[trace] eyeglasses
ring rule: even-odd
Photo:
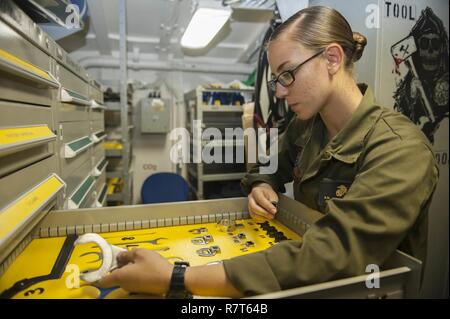
[[[279,74],[276,78],[271,80],[267,82],[268,87],[273,91],[275,92],[276,90],[276,86],[277,82],[281,84],[282,86],[287,87],[291,85],[295,80],[295,74],[301,66],[305,64],[309,61],[313,59],[318,56],[324,52],[324,50],[322,50],[309,58],[292,69],[283,72]]]

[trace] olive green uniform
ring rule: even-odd
[[[278,156],[278,171],[272,175],[260,175],[258,166],[253,167],[242,181],[243,190],[248,194],[253,184],[263,182],[269,183],[275,191],[284,192],[284,184],[294,180],[294,195],[295,199],[322,213],[323,217],[314,224],[305,234],[302,241],[284,241],[267,250],[224,261],[224,267],[228,277],[235,287],[246,295],[260,294],[363,274],[368,264],[382,265],[398,248],[424,261],[426,257],[427,233],[427,212],[438,178],[438,171],[431,146],[422,132],[403,115],[377,105],[370,89],[362,88],[363,99],[347,125],[328,143],[326,129],[319,115],[307,121],[292,120],[280,142]]]

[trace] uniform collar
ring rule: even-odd
[[[362,100],[349,121],[344,127],[328,144],[324,151],[339,160],[348,163],[354,163],[357,159],[362,151],[365,137],[373,127],[382,110],[380,106],[377,106],[372,90],[365,84],[357,84],[363,94]],[[296,141],[295,144],[304,148],[309,140],[314,143],[318,142],[318,135],[322,136],[326,136],[326,128],[319,115],[317,115],[312,119],[306,122],[305,128]]]

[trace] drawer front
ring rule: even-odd
[[[13,202],[27,191],[43,181],[51,175],[56,172],[57,162],[56,156],[52,156],[28,166],[20,170],[6,176],[0,179],[0,210]]]
[[[87,100],[85,101],[90,101],[89,96],[89,88],[88,83],[84,82],[83,80],[67,69],[61,64],[57,63],[56,66],[56,72],[57,78],[61,84],[62,88],[69,91],[74,93],[82,99]]]
[[[92,156],[97,157],[95,158],[103,157],[105,156],[105,152],[104,141],[102,141],[94,145],[91,152],[92,152]]]
[[[93,121],[100,121],[104,123],[104,110],[102,109],[91,109],[90,112],[90,120]]]
[[[99,120],[95,121],[90,121],[91,132],[94,133],[101,131],[105,131],[105,127],[104,122],[105,121]]]
[[[93,151],[92,157],[93,167],[94,168],[99,165],[99,164],[102,160],[106,158],[105,156],[105,152],[103,148],[96,149],[98,151],[94,152]],[[94,151],[95,151],[95,149],[93,150]]]
[[[96,87],[91,85],[90,88],[90,95],[91,99],[95,100],[96,102],[100,104],[104,104],[104,97],[103,93],[100,89]]]
[[[89,122],[87,121],[83,121],[79,122],[67,122],[61,123],[59,124],[60,136],[62,136],[62,140],[60,140],[64,143],[69,143],[74,140],[78,139],[85,136],[89,136],[90,134],[90,129]]]
[[[56,135],[53,131],[51,108],[47,107],[41,107],[11,102],[0,101],[0,110],[1,114],[0,121],[0,177],[50,156],[54,154],[55,148]]]
[[[90,176],[92,171],[90,158],[87,161],[67,174],[67,176],[63,177],[62,178],[67,185],[65,202],[67,203],[68,199],[72,196],[74,192],[87,177]]]
[[[0,20],[0,44],[9,44],[6,46],[0,46],[0,98],[4,100],[9,100],[41,105],[51,105],[53,94],[57,93],[58,83],[49,73],[50,69],[51,59],[47,54],[36,47],[25,39],[3,22]]]
[[[75,167],[77,167],[91,158],[92,151],[90,150],[94,144],[90,138],[89,122],[85,121],[86,122],[69,122],[59,123],[59,133],[60,138],[59,143],[59,154],[61,165],[61,173],[63,176],[67,176],[67,172],[69,172]]]
[[[89,194],[87,199],[85,202],[83,207],[87,208],[91,208],[98,207],[101,205],[98,205],[105,201],[104,200],[106,196],[106,194],[102,194],[102,191],[106,184],[106,178],[104,173],[103,175],[102,175],[96,179],[95,184],[93,188]]]
[[[56,118],[58,122],[66,122],[83,121],[87,121],[89,118],[89,108],[85,106],[81,105],[72,104],[66,103],[62,103],[58,102],[56,109]]]
[[[61,157],[60,159],[61,173],[61,177],[64,179],[68,177],[72,172],[83,164],[87,161],[91,162],[92,161],[91,157],[90,150],[87,150],[80,153],[80,154],[73,158],[65,158]]]
[[[0,7],[0,19],[2,19],[15,30],[20,33],[31,42],[50,55],[53,56],[55,52],[56,44],[54,40],[44,33],[40,26],[37,24],[11,0],[2,0]]]

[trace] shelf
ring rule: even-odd
[[[107,200],[108,202],[112,202],[123,201],[124,199],[124,194],[120,193],[116,193],[114,194],[107,194]]]
[[[254,88],[245,89],[245,88],[240,89],[224,88],[204,88],[202,87],[197,90],[200,90],[202,92],[221,92],[225,93],[238,92],[248,93],[252,93],[254,92]]]
[[[216,174],[203,174],[202,180],[203,182],[214,181],[236,180],[239,180],[243,178],[246,174],[245,172],[241,173],[236,173]]]
[[[204,104],[200,106],[200,110],[203,112],[243,112],[243,110],[242,106],[234,105],[206,105]]]
[[[123,175],[123,170],[120,168],[119,168],[112,171],[106,171],[106,178],[122,178],[124,174]],[[132,165],[130,165],[128,173],[130,177],[133,173]]]
[[[107,111],[118,112],[122,111],[120,102],[105,102],[105,110]],[[128,113],[131,113],[133,109],[131,104],[128,104],[128,108],[127,109]]]
[[[107,150],[109,149],[105,150],[105,156],[108,157],[122,157],[123,155],[123,151],[121,150]]]

